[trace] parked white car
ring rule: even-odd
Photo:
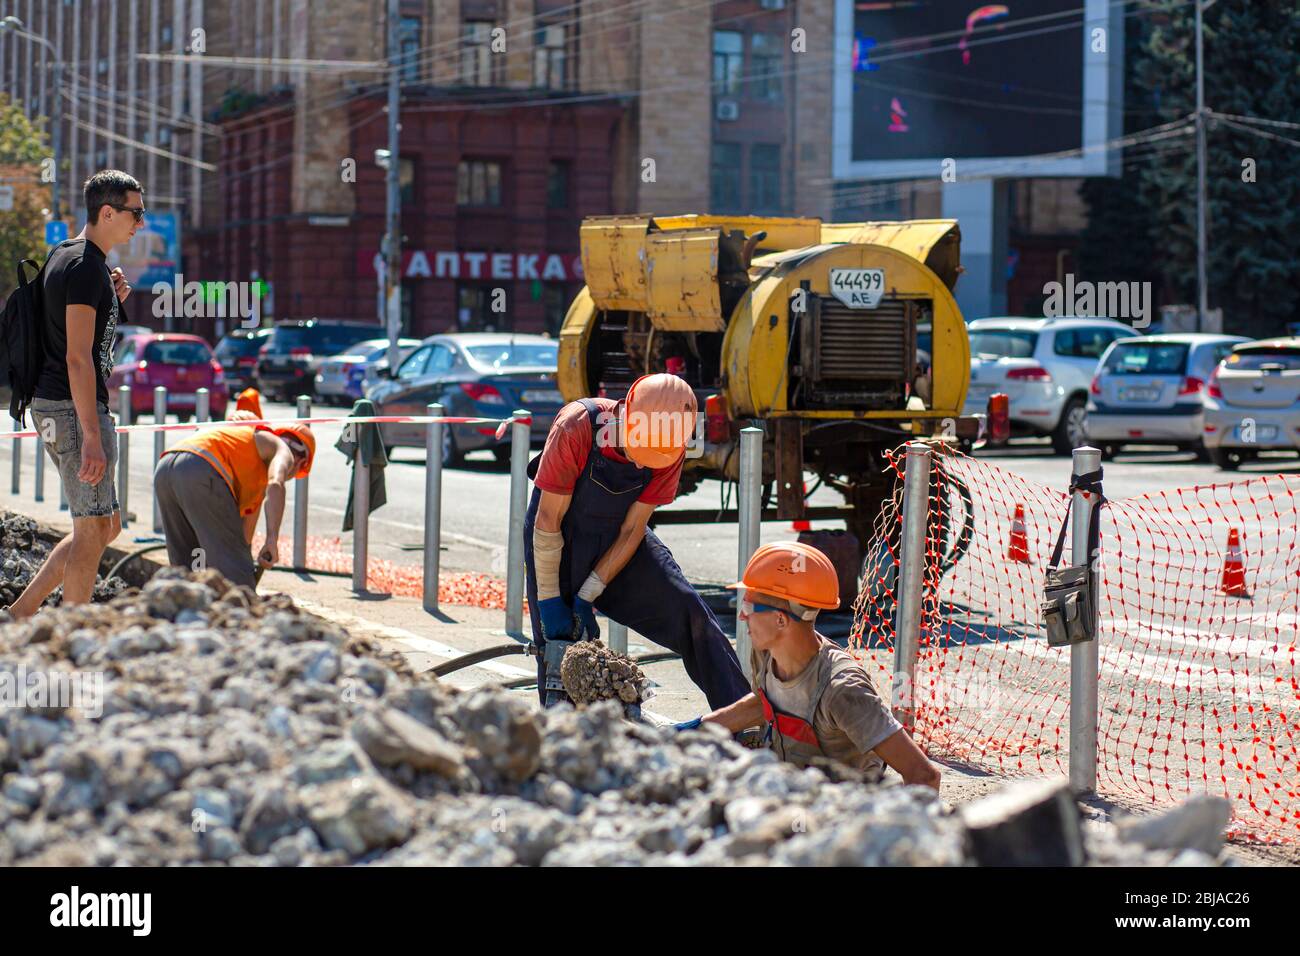
[[[1089,388],[1100,358],[1113,341],[1135,335],[1131,326],[1105,318],[1039,318],[998,317],[975,320],[968,324],[971,359],[971,378],[964,409],[966,415],[984,412],[990,395],[1000,392],[1008,395],[1012,434],[1050,436],[1056,453],[1067,454],[1087,441],[1086,410]]]
[[[1214,369],[1238,345],[1251,341],[1245,337],[1203,333],[1181,333],[1117,339],[1103,356],[1090,387],[1086,428],[1089,442],[1101,448],[1106,459],[1119,452],[1126,443],[1168,445],[1196,452],[1199,458],[1209,458],[1203,442],[1203,394]]]
[[[1300,450],[1300,336],[1252,342],[1238,347],[1212,372],[1204,398],[1204,441],[1211,457],[1220,468],[1233,471],[1242,463],[1255,459],[1263,450]]]

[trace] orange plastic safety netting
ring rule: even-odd
[[[504,580],[476,572],[443,573],[439,575],[439,604],[469,606],[489,609],[505,609],[506,585]],[[367,588],[373,592],[413,597],[423,597],[423,566],[395,562],[370,556],[367,570]],[[307,542],[307,565],[311,570],[350,575],[353,569],[351,546],[338,537],[309,536]],[[279,551],[282,558],[292,554],[292,540],[282,536],[279,540]],[[253,541],[254,554],[260,548],[264,536],[259,533]]]
[[[1300,475],[1278,475],[1109,500],[1102,510],[1099,586],[1098,785],[1101,792],[1165,803],[1196,793],[1220,794],[1234,802],[1234,836],[1300,839],[1300,682],[1295,665],[1300,609]],[[1070,648],[1049,648],[1038,620],[1044,573],[1065,512],[1067,480],[1059,490],[1021,478],[990,462],[948,451],[935,455],[931,479],[919,657],[909,699],[916,713],[915,736],[929,751],[1005,774],[1069,773]],[[884,510],[865,563],[850,646],[884,688],[892,683],[903,455],[901,449],[890,460],[901,479],[894,500]]]

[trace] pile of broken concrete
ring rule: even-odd
[[[703,864],[956,865],[1009,862],[1206,865],[1218,859],[1221,840],[1185,826],[1187,809],[1156,819],[1158,828],[1124,838],[1082,827],[1077,806],[1061,785],[1029,783],[955,813],[925,788],[867,785],[846,771],[799,770],[738,744],[718,728],[681,732],[625,721],[617,701],[539,712],[532,696],[490,686],[465,692],[409,672],[402,658],[298,609],[287,595],[260,597],[209,572],[168,571],[104,604],[47,610],[30,621],[0,624],[0,864],[467,865]],[[49,689],[79,677],[80,697],[36,694],[33,674]]]
[[[0,510],[0,609],[12,604],[28,585],[54,546],[43,534],[38,524],[33,519],[11,512]],[[107,601],[121,593],[128,587],[127,582],[117,576],[107,579],[100,575],[96,580],[92,595],[92,601]],[[62,592],[60,587],[45,600],[46,606],[56,606],[61,602]]]

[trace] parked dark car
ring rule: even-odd
[[[429,403],[441,403],[450,416],[506,418],[518,407],[532,412],[531,445],[541,447],[556,415],[564,403],[556,384],[558,342],[542,336],[525,334],[463,333],[430,336],[399,365],[396,375],[371,387],[367,392],[381,415],[423,415]],[[491,449],[500,462],[508,459],[510,452],[509,433],[498,441],[494,424],[468,424],[443,427],[443,465],[455,465],[471,450]],[[425,446],[425,425],[390,423],[380,425],[385,446]]]
[[[216,347],[215,356],[222,367],[230,394],[235,395],[247,388],[256,386],[256,368],[259,349],[268,339],[272,332],[270,328],[249,329],[237,329],[224,336]]]
[[[320,365],[327,357],[338,354],[357,342],[378,337],[383,333],[376,323],[310,319],[281,321],[274,326],[271,334],[259,349],[256,376],[259,389],[270,399],[291,402],[300,394],[314,395],[314,381]]]
[[[107,383],[112,401],[116,402],[116,390],[123,384],[131,388],[132,416],[154,413],[154,387],[163,386],[167,389],[167,411],[183,420],[193,417],[196,411],[198,388],[209,389],[209,413],[213,420],[224,418],[228,398],[223,371],[206,341],[196,335],[169,333],[130,335],[120,343],[114,357],[114,367]]]

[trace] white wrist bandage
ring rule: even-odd
[[[582,599],[590,603],[595,601],[603,592],[605,588],[605,584],[594,571],[592,571],[577,593],[577,597]]]
[[[533,537],[533,561],[538,601],[560,596],[559,570],[563,547],[563,536],[561,532],[548,532],[534,526]]]

